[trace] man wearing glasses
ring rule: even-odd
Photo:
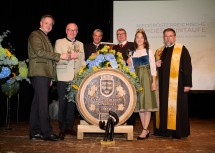
[[[158,72],[159,94],[159,105],[160,107],[158,112],[156,112],[154,126],[154,135],[166,137],[170,137],[180,139],[184,137],[188,137],[190,134],[190,128],[188,108],[188,95],[187,93],[191,90],[192,86],[192,68],[191,57],[189,52],[187,48],[183,45],[176,42],[176,34],[175,30],[171,28],[168,28],[163,31],[163,37],[164,45],[157,50],[155,55],[156,59],[156,64]]]
[[[113,51],[114,50],[117,52],[121,52],[124,60],[125,60],[126,63],[128,56],[128,52],[131,52],[129,51],[134,50],[134,43],[132,42],[128,42],[127,39],[127,34],[125,29],[121,28],[119,28],[116,32],[116,33],[118,44],[113,47]]]
[[[132,42],[128,42],[127,39],[127,34],[125,29],[121,28],[117,29],[116,33],[118,44],[114,46],[113,45],[113,50],[115,50],[117,52],[121,52],[124,60],[125,60],[125,62],[127,61],[129,52],[133,50],[134,50],[134,43]],[[135,120],[136,116],[135,118],[136,114],[134,112],[127,121],[127,125],[133,125],[134,127],[135,123]]]
[[[81,67],[85,65],[85,57],[83,43],[75,39],[78,33],[78,28],[77,24],[73,23],[68,23],[70,24],[67,24],[65,32],[66,32],[66,37],[61,39],[56,40],[55,47],[55,52],[60,53],[64,53],[69,52],[70,56],[69,60],[60,60],[57,64],[56,68],[57,72],[57,81],[58,79],[57,88],[58,92],[59,108],[59,113],[58,117],[59,123],[60,132],[59,135],[62,140],[66,134],[72,135],[76,135],[76,132],[73,130],[74,120],[75,119],[74,114],[76,106],[74,102],[68,102],[68,101],[65,97],[66,94],[67,96],[67,90],[68,82],[72,80],[73,80],[74,76],[78,71]]]

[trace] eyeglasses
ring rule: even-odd
[[[164,35],[165,38],[169,38],[176,37],[174,35]]]
[[[72,32],[77,32],[79,30],[75,29],[66,29],[67,31]]]
[[[117,36],[120,36],[125,34],[127,33],[121,33],[117,34]]]

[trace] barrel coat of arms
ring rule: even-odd
[[[109,116],[109,110],[116,112],[119,117],[119,121],[118,125],[122,124],[130,117],[134,110],[136,105],[136,91],[134,86],[125,74],[116,69],[108,68],[103,68],[97,71],[96,71],[85,78],[82,82],[78,91],[77,98],[77,106],[79,111],[83,117],[87,122],[91,124],[98,125],[100,120],[107,120]]]

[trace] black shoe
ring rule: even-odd
[[[60,137],[55,134],[52,134],[48,137],[43,139],[43,140],[48,141],[57,141],[61,140]]]
[[[139,136],[138,135],[137,140],[144,140],[148,138],[149,138],[149,133],[145,136],[147,137],[141,137]]]
[[[73,136],[77,135],[77,132],[72,129],[66,129],[65,132],[65,134],[73,135]]]
[[[181,139],[181,137],[174,136],[171,138],[176,139]]]
[[[62,140],[64,140],[65,134],[65,132],[61,131],[59,134],[59,138]]]
[[[145,137],[141,137],[139,136],[138,135],[137,140],[144,140],[148,138],[149,138],[149,134],[150,132],[146,129],[142,129],[147,131],[147,135]]]
[[[39,134],[31,135],[30,134],[30,139],[33,140],[40,140],[44,139],[43,135],[38,133]]]
[[[147,137],[142,137],[138,136],[137,139],[138,140],[145,140],[146,138]]]

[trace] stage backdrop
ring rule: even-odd
[[[134,41],[134,37],[135,33],[138,28],[142,28],[145,30],[148,37],[151,49],[155,51],[156,49],[160,47],[163,43],[162,33],[164,29],[170,27],[176,30],[177,36],[177,42],[183,44],[187,47],[190,52],[192,60],[193,68],[193,90],[215,90],[215,66],[214,68],[215,60],[215,0],[189,0],[159,1],[113,1],[113,42],[117,44],[116,35],[116,30],[121,27],[127,29],[128,41]]]

